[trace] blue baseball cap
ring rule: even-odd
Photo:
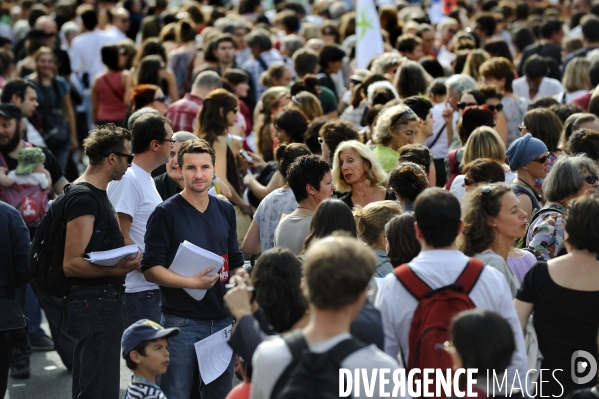
[[[137,347],[141,343],[144,341],[152,340],[160,338],[170,338],[179,334],[179,328],[165,328],[153,321],[146,319],[141,319],[130,326],[124,331],[121,344],[123,352],[122,353],[123,358],[126,359],[129,353]]]

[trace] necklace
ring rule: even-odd
[[[518,181],[522,183],[530,189],[535,197],[538,201],[543,201],[543,199],[542,195],[538,193],[535,189],[522,179],[519,177],[517,177]]]

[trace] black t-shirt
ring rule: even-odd
[[[177,183],[168,176],[166,172],[161,175],[154,178],[155,185],[157,190],[163,201],[164,201],[178,193],[180,193],[182,190]]]
[[[47,148],[41,147],[44,153],[46,158],[44,164],[45,169],[47,169],[52,179],[52,184],[54,184],[60,180],[64,175],[64,174],[57,160],[53,154]],[[16,169],[18,164],[18,160],[10,157],[6,154],[2,153],[8,168],[10,170]]]
[[[573,382],[571,376],[571,360],[573,353],[579,350],[587,351],[596,359],[598,358],[597,339],[597,332],[599,328],[599,309],[596,305],[599,301],[599,291],[582,291],[565,288],[555,283],[550,276],[546,262],[538,262],[526,275],[516,296],[518,300],[534,305],[534,325],[537,335],[540,351],[544,358],[541,365],[543,369],[556,370],[554,374],[555,378],[548,377],[548,381],[544,381],[542,389],[544,396],[561,395],[562,388],[555,379],[556,377],[563,386],[564,395],[576,389],[589,388],[597,384],[597,375],[589,383],[578,385]]]
[[[342,201],[347,204],[350,208],[351,209],[353,209],[354,205],[351,199],[352,194],[352,190],[350,192],[345,194],[339,198]],[[385,200],[397,201],[394,193],[392,192],[386,192]]]
[[[98,189],[94,186],[88,183],[78,183],[87,186],[90,192],[74,196],[68,200],[65,206],[65,217],[67,223],[81,216],[92,215],[97,218],[100,214],[100,206],[105,207],[105,212],[108,216],[105,232],[99,234],[105,234],[102,245],[98,248],[94,248],[86,247],[85,252],[96,251],[105,251],[125,246],[125,242],[118,223],[116,212],[111,203],[107,195],[106,191]],[[83,286],[92,286],[110,284],[123,284],[125,279],[125,275],[115,277],[89,278],[76,278],[73,284]]]

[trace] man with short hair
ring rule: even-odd
[[[183,191],[160,204],[149,218],[144,239],[145,247],[141,268],[146,280],[160,285],[162,318],[160,324],[167,328],[177,325],[180,329],[180,334],[169,341],[169,346],[171,365],[161,379],[161,387],[168,399],[188,399],[192,390],[194,370],[198,369],[198,362],[194,348],[195,343],[230,326],[233,322],[224,305],[225,285],[234,269],[243,265],[243,256],[238,247],[235,212],[231,204],[208,194],[214,172],[215,154],[211,145],[204,140],[197,139],[184,142],[178,152],[177,169],[182,174],[185,185]],[[217,271],[210,267],[192,277],[183,277],[169,270],[179,247],[184,240],[223,257],[224,265]],[[224,398],[231,389],[233,372],[233,357],[227,368],[217,379],[206,385],[201,382],[200,393],[202,398]],[[185,289],[206,289],[205,297],[200,301],[195,300]],[[218,271],[213,277],[207,274]]]
[[[433,290],[453,284],[462,273],[470,259],[456,248],[456,239],[463,229],[460,204],[454,195],[440,188],[431,188],[426,190],[416,198],[414,213],[416,236],[422,248],[420,254],[408,264],[410,269]],[[513,381],[517,371],[523,384],[528,368],[522,330],[514,306],[510,289],[504,276],[497,270],[491,267],[484,267],[477,281],[468,295],[476,307],[492,310],[506,319],[511,324],[516,344],[516,350],[507,371],[507,381]],[[379,287],[375,305],[381,311],[385,333],[385,352],[393,357],[400,355],[404,359],[409,359],[409,344],[408,339],[411,324],[418,302],[393,273],[387,276]]]
[[[193,132],[195,128],[198,113],[200,112],[204,100],[209,92],[222,87],[222,81],[219,75],[213,71],[204,71],[197,76],[193,84],[191,92],[185,94],[183,98],[170,105],[165,115],[172,123],[173,131],[184,131]]]
[[[261,29],[255,29],[247,35],[245,39],[248,46],[251,50],[252,58],[243,64],[242,68],[250,74],[255,96],[255,103],[259,103],[262,93],[268,89],[260,84],[260,77],[263,72],[267,70],[272,63],[278,61],[284,61],[279,52],[273,48],[269,33]]]
[[[514,94],[529,101],[546,96],[555,96],[562,92],[564,89],[560,81],[547,76],[549,66],[546,59],[536,54],[534,54],[527,59],[524,68],[524,76],[514,80],[512,84]]]
[[[517,72],[518,76],[524,76],[524,67],[528,58],[535,54],[550,60],[551,68],[556,70],[556,73],[559,73],[559,67],[562,62],[562,49],[561,44],[564,36],[563,27],[563,21],[556,19],[549,19],[543,23],[540,28],[541,38],[538,43],[534,43],[526,47],[522,53],[521,60],[518,65]],[[562,77],[558,75],[559,76],[550,76],[557,79]]]
[[[351,339],[350,326],[360,312],[366,300],[367,287],[375,271],[377,262],[373,252],[353,237],[333,236],[316,241],[310,246],[305,255],[303,271],[305,275],[310,310],[308,324],[298,332],[289,333],[288,337],[299,332],[310,352],[319,354],[327,352],[341,342]],[[251,397],[255,399],[266,399],[270,398],[285,369],[295,360],[283,337],[274,337],[260,344],[254,353],[252,360],[253,371],[252,378]],[[396,361],[374,346],[370,345],[357,350],[348,355],[341,363],[341,367],[352,370],[359,369],[366,370],[369,376],[373,369],[386,368],[392,372],[399,367]],[[233,276],[234,281],[242,288],[243,280],[238,276]],[[381,397],[377,381],[373,397]],[[328,277],[335,275],[334,282]],[[336,383],[335,390],[340,385]]]
[[[23,139],[28,142],[36,146],[42,147],[46,147],[44,139],[34,126],[29,122],[28,118],[32,116],[39,104],[37,100],[37,94],[35,86],[32,82],[19,78],[8,81],[5,85],[0,96],[1,103],[9,103],[15,105],[21,109],[22,121],[24,128],[24,134]]]
[[[419,144],[423,144],[427,138],[433,135],[433,127],[434,121],[432,113],[433,105],[431,101],[419,96],[412,96],[404,99],[404,104],[410,108],[419,118],[418,125],[418,131],[415,135],[414,142]]]
[[[177,155],[182,143],[188,140],[193,140],[198,138],[192,133],[184,131],[180,131],[173,134],[172,139],[174,141],[171,147],[168,160],[166,163],[166,172],[158,176],[154,177],[156,188],[163,201],[182,191],[184,187],[183,177],[177,167]]]
[[[235,58],[236,42],[232,35],[228,34],[221,34],[210,41],[208,48],[213,50],[205,53],[205,62],[203,65],[196,69],[196,72],[208,69],[216,71],[221,76],[227,69],[236,67]]]
[[[120,227],[126,245],[136,244],[143,252],[147,220],[155,209],[162,201],[151,175],[152,171],[167,162],[173,142],[171,125],[168,119],[159,115],[148,114],[140,117],[133,125],[131,147],[134,160],[122,179],[113,181],[108,185],[107,194],[117,213]],[[159,287],[155,284],[147,282],[140,271],[135,270],[126,275],[124,300],[125,306],[125,328],[141,319],[148,319],[160,323],[160,308]]]
[[[133,158],[129,150],[131,135],[127,130],[108,124],[94,129],[84,141],[83,148],[89,159],[89,165],[83,175],[70,186],[70,190],[78,190],[73,195],[67,194],[64,212],[66,226],[63,270],[66,276],[72,280],[71,288],[65,299],[66,319],[70,334],[76,342],[74,354],[72,398],[115,398],[119,397],[120,375],[120,340],[124,329],[122,289],[127,274],[140,266],[141,251],[134,255],[125,257],[113,267],[95,265],[86,260],[85,254],[94,250],[105,251],[125,246],[125,241],[120,229],[116,213],[106,192],[109,183],[114,180],[120,180],[126,172]]]
[[[473,32],[477,35],[480,40],[480,47],[484,46],[485,42],[491,38],[495,36],[496,24],[495,19],[492,14],[488,13],[483,13],[475,19],[475,26]]]
[[[125,8],[121,7],[117,7],[109,12],[108,15],[110,19],[110,25],[105,31],[111,35],[118,41],[128,38],[126,35],[130,27],[130,13]]]

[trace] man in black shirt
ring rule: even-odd
[[[546,59],[550,67],[549,77],[561,80],[561,75],[559,69],[562,58],[562,50],[561,43],[564,36],[562,21],[557,19],[549,19],[541,25],[541,40],[537,43],[531,44],[524,49],[517,71],[519,76],[524,76],[524,65],[529,57],[536,54]]]
[[[91,264],[84,258],[84,254],[93,251],[104,251],[124,246],[125,242],[120,230],[115,211],[108,198],[106,191],[109,181],[121,180],[133,158],[129,150],[131,135],[128,131],[110,124],[92,130],[82,145],[89,160],[89,165],[85,172],[74,184],[85,186],[86,191],[68,198],[65,206],[66,232],[63,269],[66,276],[72,278],[73,285],[65,301],[66,313],[69,332],[76,342],[74,354],[72,398],[117,398],[119,394],[120,368],[120,341],[124,328],[122,289],[126,274],[140,266],[141,253],[123,258],[114,268]],[[94,222],[101,215],[107,215],[106,221]],[[102,244],[90,248],[92,240]]]
[[[181,174],[177,169],[177,153],[183,142],[190,140],[197,139],[197,136],[189,132],[180,131],[175,133],[172,137],[175,142],[170,149],[169,158],[166,164],[166,172],[158,176],[154,177],[156,188],[162,199],[164,201],[183,190],[184,183]]]

